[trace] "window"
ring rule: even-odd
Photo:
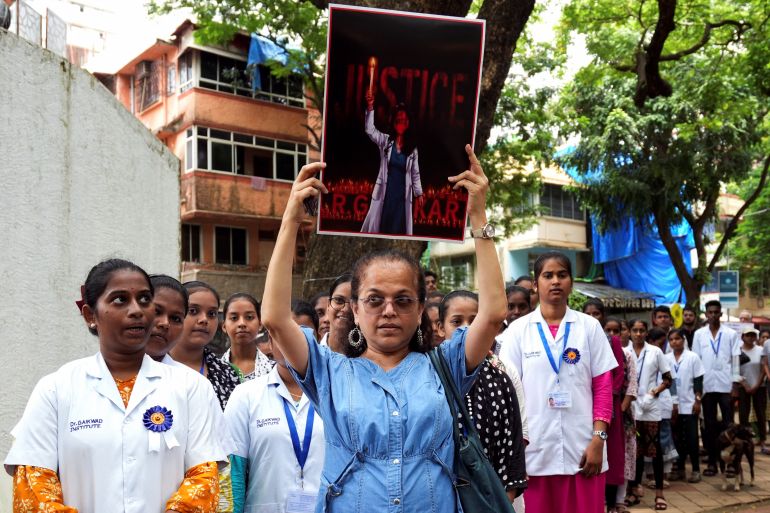
[[[193,65],[193,59],[192,52],[187,52],[178,58],[178,68],[180,92],[183,92],[193,87],[194,82]]]
[[[549,184],[545,184],[540,197],[540,205],[546,209],[545,215],[566,219],[585,220],[585,215],[576,198],[571,192],[567,191],[561,186]]]
[[[453,290],[457,289],[472,290],[474,286],[473,266],[470,260],[466,257],[454,257],[446,261],[440,262],[440,281],[442,288]]]
[[[160,92],[161,86],[160,81],[161,67],[158,62],[150,61],[142,61],[137,65],[135,77],[135,85],[136,105],[140,112],[146,109],[155,103],[160,100]]]
[[[176,67],[172,65],[167,67],[167,72],[166,95],[174,95],[176,88]]]
[[[186,133],[185,170],[201,169],[274,179],[293,181],[301,167],[307,163],[307,144],[269,139],[198,126],[189,128]],[[192,156],[196,156],[196,162],[192,162]]]
[[[301,75],[292,75],[282,78],[273,76],[267,66],[257,65],[256,72],[259,76],[261,89],[253,90],[252,85],[252,76],[251,69],[247,69],[246,61],[230,58],[207,52],[198,52],[200,63],[200,74],[198,82],[200,87],[281,104],[304,108],[305,104],[303,81]],[[180,84],[185,83],[180,67]]]
[[[182,224],[182,237],[181,260],[187,262],[200,262],[200,249],[201,245],[200,232],[200,226],[196,225]]]
[[[215,227],[215,262],[222,264],[243,265],[247,265],[247,234],[246,230],[241,228],[221,227]]]

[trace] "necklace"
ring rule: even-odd
[[[300,394],[295,394],[290,391],[289,392],[291,396],[294,401],[298,402],[301,400],[302,396],[302,392],[298,393]]]

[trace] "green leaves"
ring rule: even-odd
[[[559,110],[565,116],[559,126],[562,137],[578,141],[573,152],[559,160],[565,165],[573,168],[591,184],[575,191],[598,219],[600,229],[608,228],[628,214],[642,221],[652,217],[667,228],[686,219],[694,229],[700,264],[693,277],[679,276],[686,288],[691,279],[689,295],[698,290],[720,255],[707,262],[704,225],[718,220],[717,198],[724,184],[746,181],[758,161],[768,154],[768,115],[770,74],[764,64],[768,62],[770,34],[767,3],[759,0],[719,1],[704,4],[691,0],[676,1],[675,29],[667,36],[660,59],[661,73],[672,88],[671,96],[648,97],[640,108],[633,98],[644,84],[635,64],[640,51],[646,51],[659,14],[655,2],[644,0],[627,3],[604,0],[575,0],[565,9],[561,27],[563,39],[577,33],[584,34],[594,63],[579,71],[560,97]],[[672,253],[672,261],[682,258]]]

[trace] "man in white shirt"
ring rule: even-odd
[[[714,300],[706,303],[707,325],[697,330],[694,335],[692,351],[700,357],[705,371],[704,378],[702,403],[705,427],[704,444],[708,454],[708,465],[703,474],[707,476],[715,476],[718,457],[717,437],[727,424],[734,421],[733,397],[737,397],[737,387],[741,380],[739,362],[742,343],[737,333],[731,329],[720,324],[721,313],[721,302]],[[717,421],[717,405],[721,411],[722,421]]]

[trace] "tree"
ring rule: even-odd
[[[576,32],[585,33],[587,48],[595,61],[578,72],[563,94],[560,108],[565,117],[562,129],[564,136],[580,137],[574,151],[564,156],[563,163],[574,167],[585,180],[585,186],[576,188],[577,195],[598,219],[600,231],[614,225],[627,214],[645,223],[650,217],[657,228],[690,304],[697,304],[702,286],[707,282],[741,216],[761,192],[767,178],[767,165],[762,168],[755,188],[745,196],[746,204],[727,226],[710,260],[707,249],[710,242],[707,228],[718,220],[718,199],[724,184],[743,181],[770,155],[768,110],[770,93],[769,46],[770,26],[766,4],[758,0],[702,3],[688,0],[658,0],[657,5],[641,0],[631,4],[600,0],[577,0],[566,9],[563,21],[563,42]],[[693,229],[698,263],[691,276],[671,234],[671,228],[684,220]],[[636,66],[618,64],[632,59]],[[661,72],[668,77],[663,86]]]
[[[767,228],[770,224],[770,188],[762,188],[759,184],[763,179],[766,183],[770,158],[766,158],[763,168],[756,169],[748,181],[740,186],[738,192],[743,198],[761,189],[761,194],[746,212],[736,231],[735,241],[732,245],[732,253],[736,266],[741,270],[741,283],[754,295],[761,297],[770,294],[766,284],[770,281],[770,232]]]
[[[238,31],[258,32],[287,50],[290,60],[285,66],[275,62],[270,65],[274,74],[287,74],[299,68],[303,72],[310,104],[319,114],[308,126],[316,143],[320,142],[319,127],[322,112],[324,52],[326,43],[326,10],[329,2],[322,0],[303,1],[277,0],[269,2],[254,0],[151,0],[151,12],[163,13],[182,8],[192,9],[199,28],[195,36],[205,42],[226,42]],[[372,7],[465,17],[473,9],[486,23],[486,40],[475,146],[478,154],[482,155],[494,123],[498,101],[507,78],[518,39],[534,8],[535,0],[482,0],[475,3],[470,0],[360,0],[341,3]],[[348,269],[358,256],[368,251],[386,247],[397,247],[417,257],[425,250],[425,243],[402,241],[394,242],[380,239],[319,236],[312,234],[309,239],[304,271],[305,284],[304,295],[324,289],[332,280],[319,281],[318,277],[331,278]],[[505,224],[508,229],[516,229],[517,223],[512,218],[520,218],[532,212],[527,206],[529,193],[537,186],[537,180],[523,173],[507,173],[495,165],[492,174],[497,180],[492,200],[499,201],[500,218],[508,220]],[[523,146],[504,138],[494,146],[493,154],[510,163],[514,150]],[[522,130],[540,131],[541,127],[522,123]],[[506,98],[509,106],[516,97],[509,89]],[[511,123],[521,120],[521,115],[508,116]],[[549,138],[537,135],[534,140],[545,143]],[[545,99],[541,96],[533,105],[542,105]],[[525,160],[527,155],[515,155],[517,161]],[[521,202],[512,206],[511,201]]]

